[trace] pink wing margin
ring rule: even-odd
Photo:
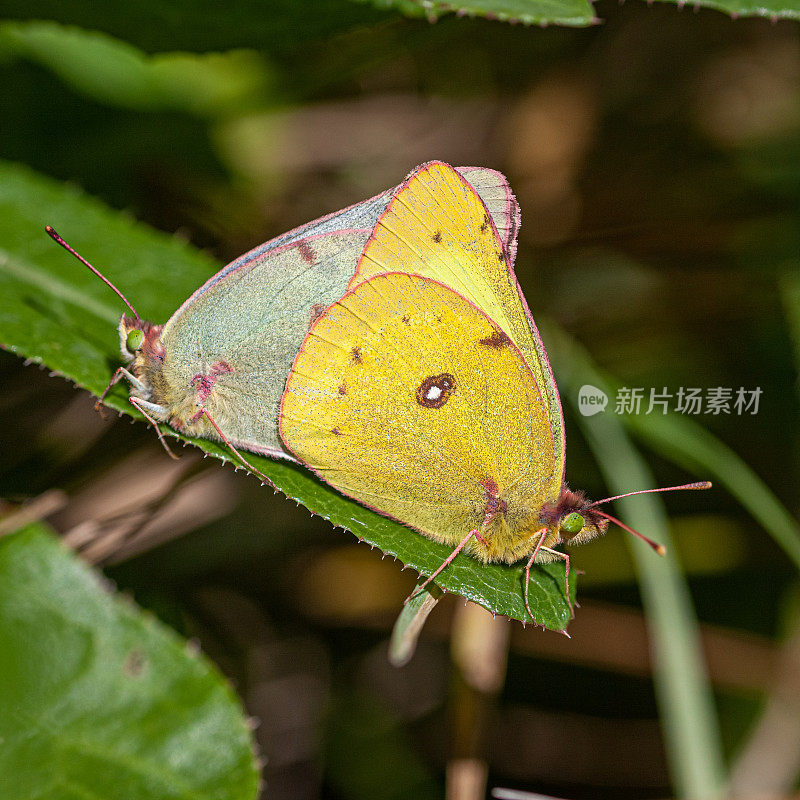
[[[503,174],[498,171],[483,167],[460,167],[455,169],[469,180],[469,174],[479,171],[492,175],[496,181],[496,188],[505,195],[505,210],[504,214],[505,224],[501,225],[494,224],[508,256],[510,263],[514,263],[517,251],[517,237],[521,222],[520,208],[507,180]]]

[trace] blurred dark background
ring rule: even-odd
[[[662,5],[600,3],[601,24],[581,31],[446,17],[433,24],[342,2],[309,20],[281,6],[262,48],[227,49],[240,41],[222,31],[196,44],[139,22],[127,32],[122,11],[116,36],[51,23],[7,22],[0,24],[0,155],[81,187],[111,205],[208,250],[223,263],[284,230],[382,191],[427,159],[492,167],[506,173],[523,210],[516,271],[534,314],[546,313],[586,346],[597,363],[629,387],[761,387],[758,415],[704,415],[700,421],[750,465],[794,515],[798,510],[798,358],[800,354],[800,167],[800,40],[795,23],[741,20]],[[413,662],[398,671],[385,660],[390,625],[414,582],[399,566],[246,478],[187,453],[177,464],[166,458],[151,430],[94,413],[92,398],[1,352],[3,430],[31,446],[0,448],[0,493],[11,502],[50,492],[54,524],[120,587],[200,645],[230,676],[253,716],[270,721],[257,731],[271,798],[420,798],[441,796],[451,743],[453,690],[447,635],[457,601],[449,596],[435,611]],[[484,731],[490,786],[510,786],[572,798],[653,798],[673,795],[649,670],[645,626],[632,566],[618,531],[572,556],[583,574],[573,640],[513,625],[507,680]],[[723,490],[666,500],[699,618],[729,763],[757,777],[763,761],[745,758],[759,729],[797,621],[797,577],[792,563]],[[568,480],[597,498],[608,493],[567,409]],[[796,745],[781,767],[786,789],[796,782],[800,733],[783,725],[763,734]],[[644,451],[661,485],[692,479],[656,452]]]

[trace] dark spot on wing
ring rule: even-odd
[[[488,525],[498,514],[505,514],[507,510],[507,505],[505,501],[499,498],[499,488],[495,480],[491,478],[487,478],[480,482],[486,492],[486,501],[484,509],[484,526]]]
[[[302,259],[306,262],[312,265],[316,263],[316,256],[314,251],[310,245],[305,241],[300,241],[297,245],[297,249]]]
[[[211,374],[216,376],[233,372],[233,368],[226,362],[222,360],[220,360],[212,364],[211,370]]]
[[[211,374],[196,374],[191,380],[191,385],[195,390],[198,402],[202,404],[206,402],[211,394],[217,378]]]
[[[197,373],[191,380],[191,385],[195,390],[198,402],[202,405],[207,401],[211,394],[217,379],[221,375],[233,372],[233,369],[226,361],[220,360],[212,364],[209,374],[205,374]]]
[[[442,233],[441,231],[437,231],[433,234],[432,238],[435,243],[441,243],[442,239]]]
[[[315,303],[311,308],[310,312],[309,327],[312,325],[322,316],[326,309],[325,305],[321,303]]]
[[[501,251],[498,251],[498,260],[501,264],[505,262],[505,255],[502,249]]]
[[[499,331],[495,331],[489,336],[480,340],[479,339],[479,344],[498,350],[511,344],[511,341],[507,335]]]
[[[356,346],[352,348],[351,353],[351,359],[353,363],[359,363],[359,365],[363,361],[361,348]]]
[[[481,225],[481,233],[485,233],[488,229],[490,224],[489,216],[485,213],[484,218],[484,219]]]
[[[348,388],[346,382],[342,382],[342,384],[338,387],[338,391],[339,395],[347,395],[348,393]]]
[[[406,315],[405,315],[401,318],[403,323],[408,324],[409,324],[409,317]]]
[[[331,429],[331,433],[335,435],[335,436],[339,436],[343,435],[341,431],[336,427],[335,427]]]
[[[416,391],[416,400],[419,405],[428,408],[436,409],[440,408],[445,404],[452,394],[455,388],[455,381],[453,375],[446,373],[428,377],[424,379]]]
[[[497,483],[491,478],[487,478],[480,482],[483,487],[486,491],[488,495],[493,496],[497,496],[499,491]]]

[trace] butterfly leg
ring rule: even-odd
[[[570,599],[569,584],[570,559],[568,554],[546,547],[542,547],[541,549],[564,560],[565,562],[565,581],[566,597],[570,612],[570,619],[574,619],[575,615],[573,606]]]
[[[456,557],[466,545],[473,536],[485,545],[487,543],[476,528],[469,532],[455,548],[451,554],[447,558],[422,585],[421,585],[403,602],[406,604],[424,590]]]
[[[130,382],[133,387],[142,392],[146,392],[146,388],[144,384],[130,372],[123,367],[119,367],[115,372],[110,381],[97,400],[95,404],[95,410],[100,411],[104,399],[112,387],[123,377]]]
[[[548,529],[544,528],[533,534],[532,538],[539,536],[539,539],[526,565],[525,574],[524,598],[526,609],[535,625],[537,624],[529,605],[529,588],[530,572],[536,557],[542,548],[543,543],[548,533]]]
[[[276,488],[271,480],[246,460],[235,446],[230,441],[225,435],[217,424],[205,408],[203,408],[200,413],[207,418],[222,440],[248,469],[260,478],[266,483],[274,488]],[[193,416],[192,420],[196,419]]]
[[[168,445],[159,427],[158,423],[142,406],[138,398],[130,397],[129,402],[152,424],[155,429],[163,447],[171,458],[177,461],[179,457],[175,455]]]

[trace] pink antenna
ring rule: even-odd
[[[112,289],[132,311],[137,320],[141,322],[141,319],[136,310],[119,289],[66,242],[49,224],[45,229],[48,235],[55,241],[79,260]]]
[[[616,518],[602,511],[594,511],[596,513],[612,522],[624,530],[630,533],[651,547],[657,553],[662,556],[666,555],[667,550],[665,546],[654,541],[645,536]]]
[[[682,490],[704,490],[712,487],[711,481],[701,481],[677,486],[643,490],[631,492],[607,498],[593,502],[587,507],[589,508],[623,498],[631,496],[649,493],[655,493]]]
[[[712,483],[708,481],[701,481],[677,486],[635,491],[593,502],[586,508],[592,508],[596,506],[626,497],[643,494],[683,490],[704,490],[712,487]],[[666,547],[650,539],[606,512],[595,510],[595,512],[647,544],[657,553],[662,556],[666,554]]]

